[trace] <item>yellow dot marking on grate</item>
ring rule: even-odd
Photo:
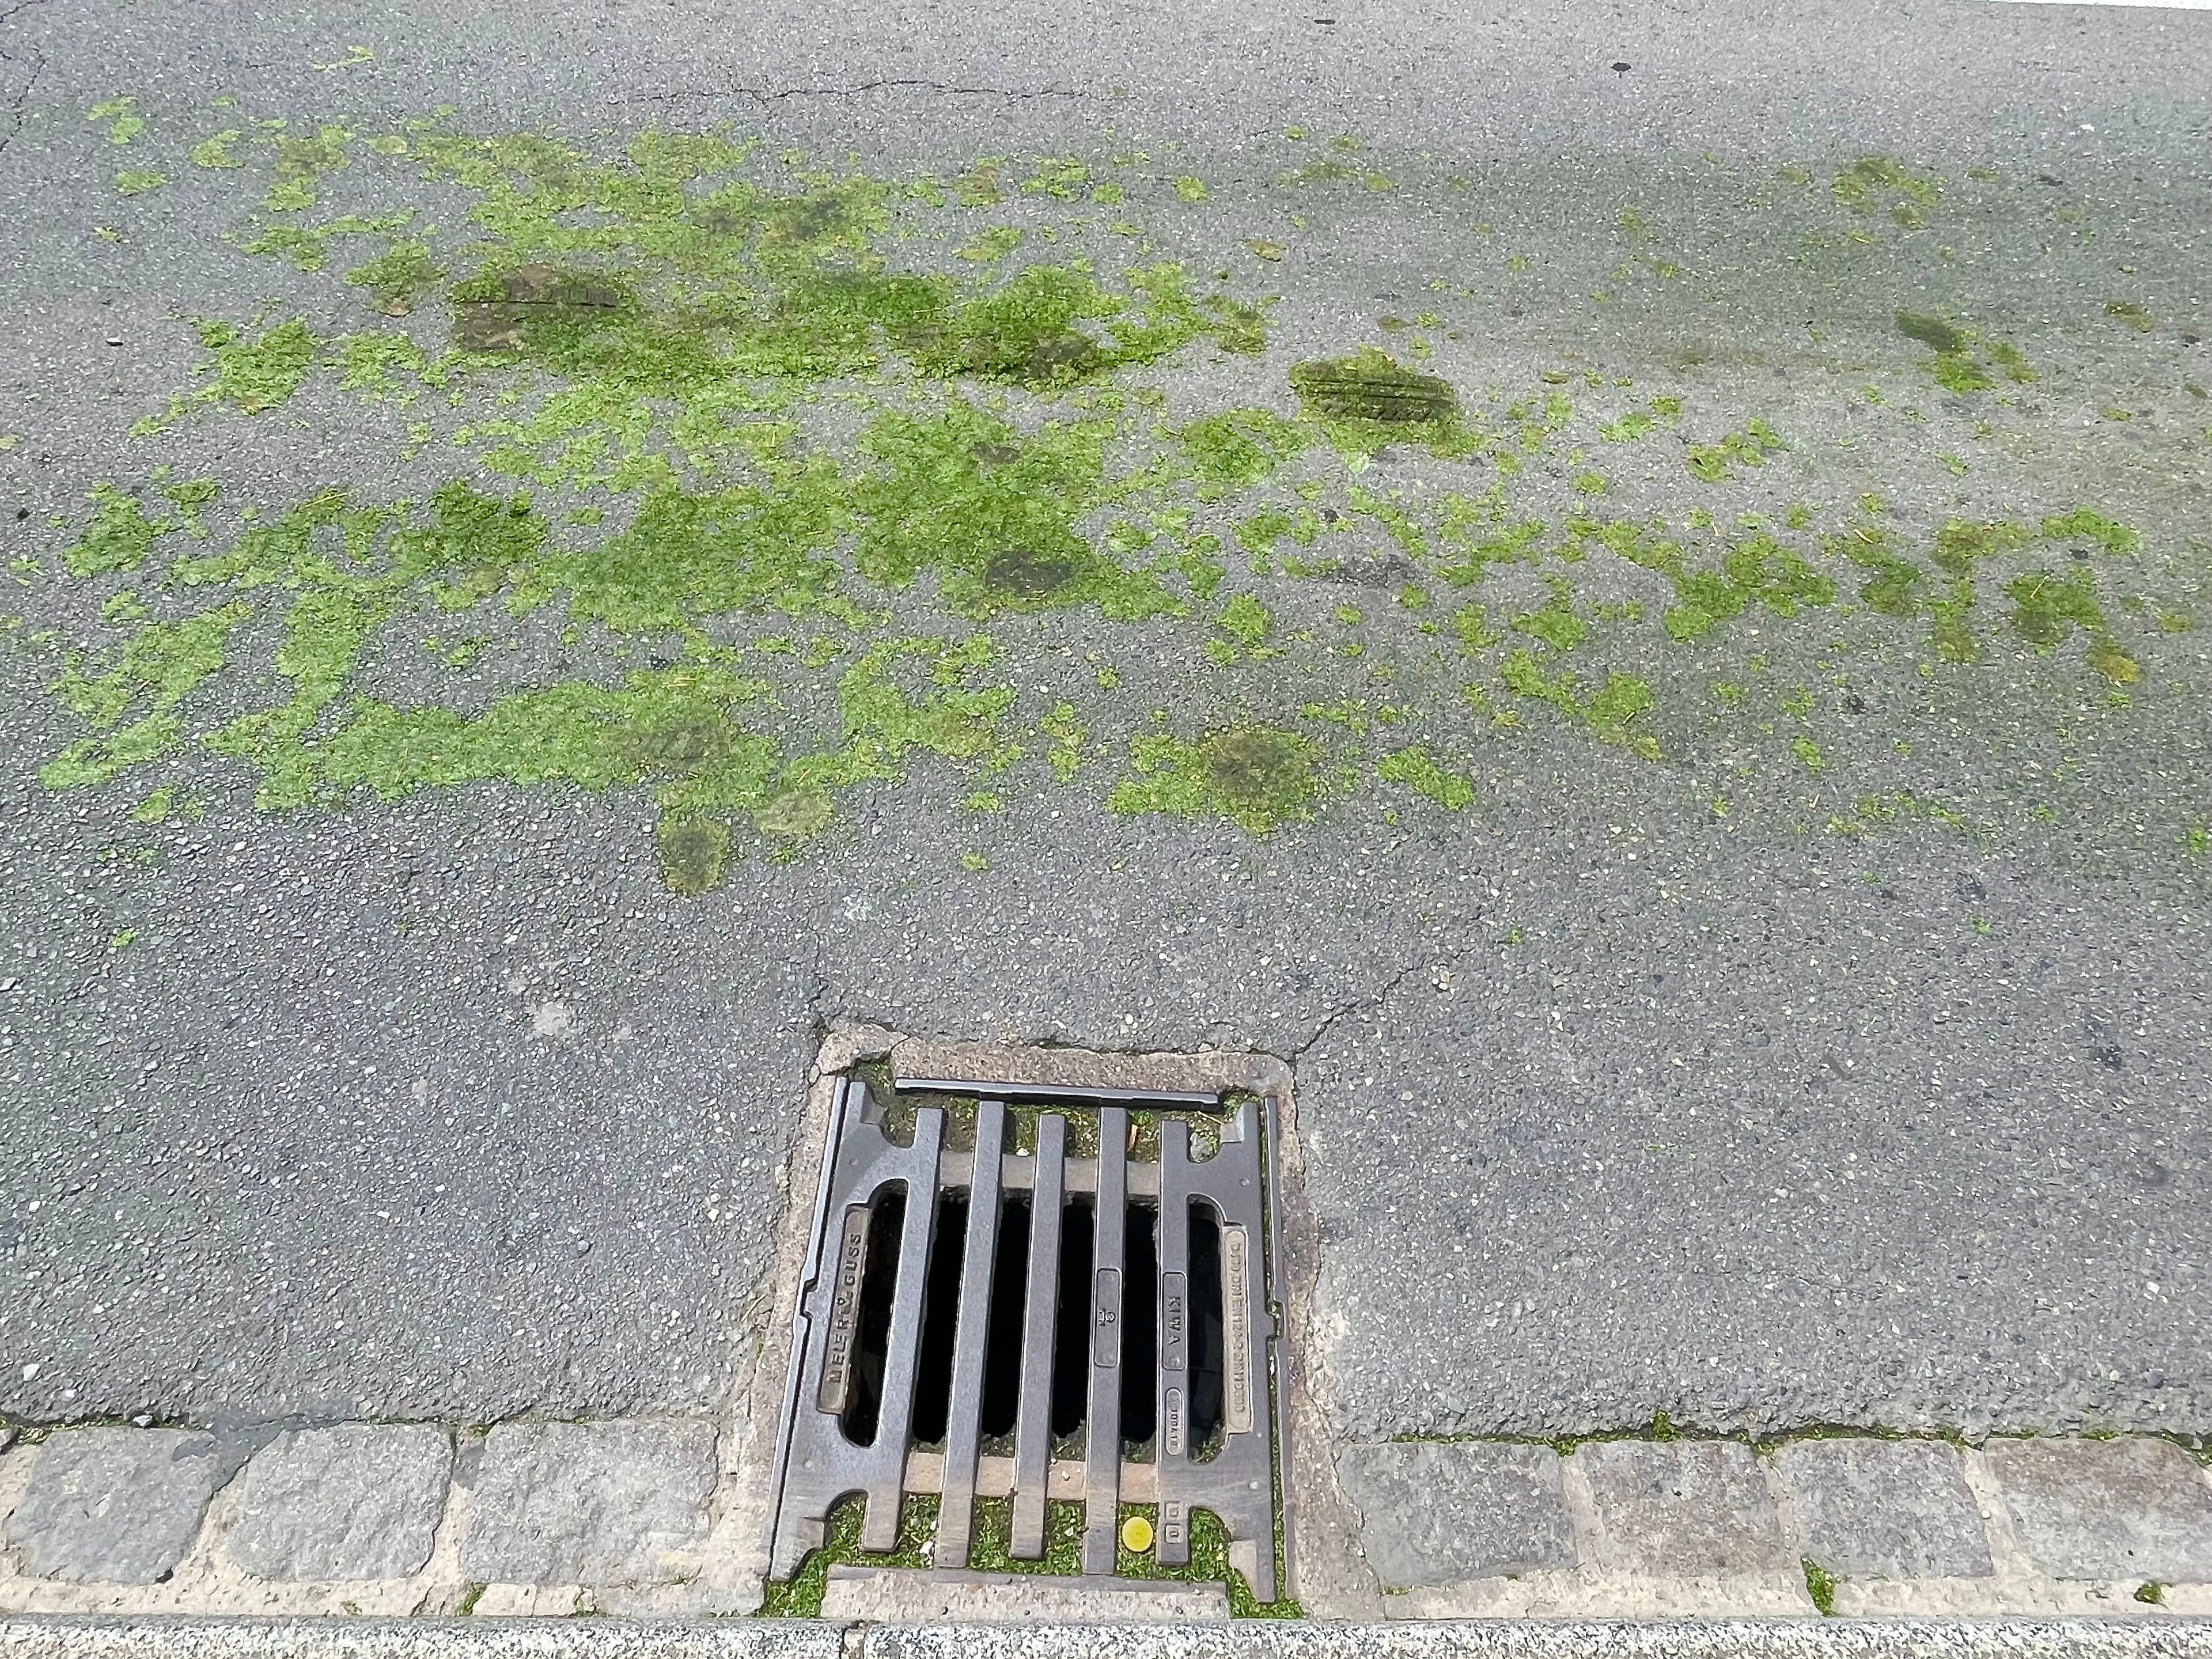
[[[1154,1537],[1154,1528],[1150,1520],[1140,1515],[1128,1516],[1121,1526],[1121,1541],[1124,1548],[1133,1554],[1143,1554],[1151,1548]]]

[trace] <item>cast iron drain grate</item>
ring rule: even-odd
[[[1275,1601],[1281,1522],[1282,1356],[1273,1186],[1275,1104],[1264,1096],[1199,1091],[1143,1093],[971,1079],[875,1081],[851,1073],[838,1082],[798,1308],[775,1468],[770,1578],[787,1582],[823,1540],[830,1510],[849,1497],[864,1504],[858,1550],[883,1556],[899,1547],[902,1503],[936,1499],[928,1571],[959,1574],[976,1552],[979,1505],[1003,1524],[988,1553],[1034,1564],[1080,1519],[1080,1576],[1092,1582],[1189,1565],[1194,1513],[1211,1514],[1227,1537],[1227,1559],[1261,1603]]]

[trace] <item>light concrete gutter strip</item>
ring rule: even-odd
[[[2212,1659],[2212,1620],[1524,1620],[1345,1624],[1297,1622],[1171,1626],[1090,1624],[860,1626],[745,1620],[701,1623],[644,1622],[616,1619],[340,1620],[165,1620],[24,1616],[0,1619],[0,1659]]]
[[[1221,1626],[872,1626],[866,1631],[865,1651],[870,1659],[2212,1659],[2212,1621],[1969,1620],[1490,1620],[1412,1623],[1243,1622]]]

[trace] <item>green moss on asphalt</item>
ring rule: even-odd
[[[1299,733],[1279,728],[1245,725],[1213,732],[1192,742],[1158,732],[1140,734],[1129,744],[1129,770],[1115,787],[1107,801],[1111,811],[1126,815],[1162,814],[1185,818],[1224,817],[1255,835],[1264,835],[1286,823],[1308,819],[1331,787],[1332,779],[1318,744]]]
[[[100,485],[59,560],[93,594],[103,630],[51,683],[70,732],[42,775],[75,787],[198,753],[245,767],[272,811],[483,782],[645,793],[661,812],[655,851],[672,887],[707,891],[754,849],[789,850],[830,827],[851,791],[898,782],[918,761],[972,773],[963,791],[1019,803],[1007,775],[1103,789],[1115,811],[1226,820],[1262,835],[1388,785],[1463,809],[1473,783],[1443,763],[1499,728],[1550,722],[1656,757],[1665,667],[1834,612],[1963,675],[1999,652],[2046,653],[2114,688],[2152,675],[2133,617],[2185,615],[2170,595],[2146,605],[2140,534],[2097,506],[1909,526],[1868,507],[1761,506],[1788,441],[1757,416],[1701,420],[1682,454],[1712,503],[1671,518],[1600,516],[1634,471],[1587,465],[1589,447],[1650,443],[1686,422],[1682,396],[1549,368],[1522,386],[1477,386],[1365,344],[1243,376],[1233,402],[1168,411],[1164,372],[1250,356],[1267,343],[1270,300],[1199,263],[1111,261],[1119,237],[1091,217],[1109,184],[1133,214],[1183,193],[1124,158],[998,157],[945,179],[879,177],[712,133],[639,132],[613,149],[416,120],[389,128],[270,121],[167,137],[122,100],[104,110],[162,171],[189,164],[238,189],[237,257],[286,283],[287,301],[197,320],[204,362],[140,434],[201,422],[290,420],[310,393],[389,407],[434,481],[418,500],[373,498],[338,478],[258,502],[202,481]],[[1937,312],[1900,309],[1895,325],[1953,390],[2029,377],[2017,352]],[[1830,196],[1846,216],[1926,216],[1942,183],[1904,161],[1863,156],[1835,173]],[[1147,664],[1193,702],[1187,726],[1137,730],[1109,692]],[[1029,684],[1001,664],[1063,641],[1088,646],[1078,683]],[[1446,319],[1382,319],[1401,356],[1422,362]],[[1845,762],[1810,716],[1773,738]],[[1620,598],[1618,564],[1663,583],[1662,603]],[[392,204],[419,179],[443,192],[438,219]],[[560,662],[514,653],[539,629],[559,635]],[[1414,477],[1389,464],[1405,448],[1443,471]],[[452,683],[498,663],[495,695]],[[391,647],[419,666],[398,686]]]

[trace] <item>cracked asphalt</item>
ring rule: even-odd
[[[313,817],[257,814],[250,785],[210,764],[200,822],[131,824],[124,799],[51,793],[33,775],[58,732],[33,653],[0,662],[0,1416],[29,1422],[141,1415],[187,1421],[675,1411],[731,1398],[744,1379],[808,1060],[823,1021],[849,1017],[923,1034],[1131,1048],[1250,1046],[1296,1059],[1328,1401],[1339,1433],[1576,1433],[1641,1426],[2120,1427],[2212,1434],[2212,890],[2172,830],[2212,807],[2205,624],[2170,645],[2166,690],[2069,760],[2055,819],[1980,836],[1911,819],[1869,836],[1810,833],[1776,810],[1715,817],[1717,762],[1652,767],[1571,734],[1528,731],[1503,750],[1467,817],[1329,815],[1258,840],[1231,825],[1121,817],[1077,794],[978,824],[950,773],[862,797],[836,834],[787,864],[755,860],[703,900],[662,886],[641,803],[474,786]],[[31,0],[0,15],[0,188],[11,202],[0,373],[22,441],[0,455],[11,557],[115,465],[128,419],[191,361],[174,315],[211,269],[181,243],[124,278],[83,234],[106,185],[85,173],[81,112],[123,88],[158,109],[234,93],[254,105],[588,131],[721,119],[889,165],[1053,151],[1113,127],[1235,177],[1287,121],[1356,127],[1389,154],[1474,157],[1569,252],[1622,179],[1686,177],[1703,154],[1898,154],[2084,177],[2110,210],[2099,258],[2139,260],[2201,325],[2212,14],[1984,3],[1750,5],[1134,7],[1092,16],[1041,5],[294,4]],[[1906,734],[1978,800],[2016,796],[2020,756],[2053,746],[2036,667],[1987,697],[1895,710],[1867,752]],[[1329,317],[1369,313],[1464,227],[1382,204],[1348,220],[1285,326],[1317,348]],[[349,456],[355,475],[406,485],[360,415],[333,403],[284,429],[195,438],[232,469],[279,481]],[[2124,465],[2143,514],[2197,532],[2193,580],[2204,587],[2204,452],[2183,435]],[[2164,376],[2036,313],[2089,295],[2086,275],[2018,301],[2033,356],[2111,354],[2116,398]],[[1530,362],[1567,332],[1534,301],[1463,350]],[[1041,674],[1090,643],[1041,618],[1008,649]],[[1802,322],[1759,283],[1707,335]],[[1134,664],[1129,708],[1208,694]],[[1655,349],[1627,325],[1578,338],[1598,361]],[[2024,465],[2076,479],[2108,463],[2053,447]],[[358,41],[374,62],[321,70]]]

